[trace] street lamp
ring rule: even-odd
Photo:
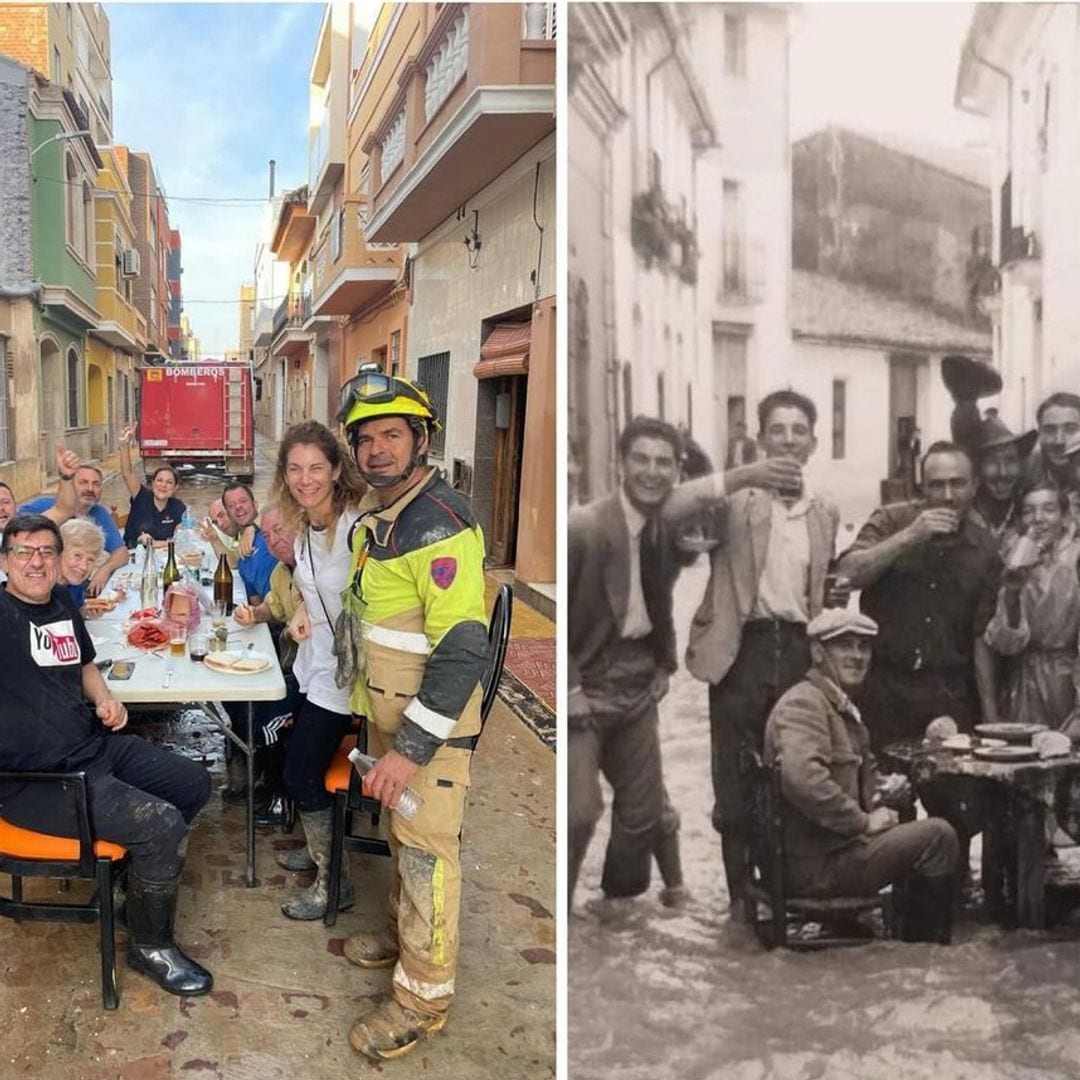
[[[54,142],[91,135],[94,134],[89,130],[81,130],[72,132],[62,132],[55,134],[33,148],[29,155],[31,159],[41,150],[46,146]]]

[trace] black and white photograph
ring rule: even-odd
[[[566,793],[568,1074],[576,1080],[810,1080],[814,1078],[1066,1078],[1080,1073],[1073,988],[1080,977],[1080,386],[1080,6],[1070,3],[962,4],[572,3],[567,6],[567,283]]]

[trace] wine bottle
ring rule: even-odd
[[[168,544],[168,551],[166,563],[163,571],[162,578],[163,588],[167,591],[170,586],[181,579],[181,574],[176,561],[175,554],[175,542],[170,540]]]
[[[233,593],[233,575],[226,556],[223,552],[219,558],[219,562],[213,577],[213,592],[215,604],[224,603],[226,613],[231,614],[234,608]]]

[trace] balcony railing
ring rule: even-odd
[[[695,226],[685,221],[683,215],[667,203],[661,190],[655,187],[634,197],[631,212],[631,244],[648,269],[655,265],[661,270],[674,273],[684,283],[692,285],[696,283],[699,257]]]
[[[556,40],[557,24],[557,5],[553,3],[524,3],[523,8],[523,39],[528,40],[545,40],[552,41]]]
[[[381,176],[383,180],[390,176],[403,159],[405,147],[406,111],[403,106],[381,141]]]
[[[275,311],[272,327],[272,333],[274,338],[285,329],[301,326],[305,319],[303,297],[299,296],[289,296],[284,299]]]
[[[425,120],[431,119],[466,72],[468,66],[469,36],[468,8],[464,8],[447,29],[446,35],[431,58],[425,70]],[[389,175],[391,169],[386,167],[386,150],[384,149],[384,175]],[[402,139],[404,135],[404,112],[402,118]]]
[[[109,287],[99,287],[97,291],[97,308],[103,322],[115,322],[140,343],[145,342],[147,331],[147,321],[135,307],[126,301],[116,289]]]

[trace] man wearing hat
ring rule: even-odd
[[[1003,557],[1017,537],[1016,523],[1017,499],[1027,460],[1039,434],[1035,429],[1017,436],[996,416],[987,415],[979,424],[973,448],[976,478],[976,489],[970,513],[971,520],[988,531],[997,539]]]
[[[807,626],[812,667],[774,706],[765,729],[765,758],[780,765],[787,886],[791,893],[824,897],[872,895],[889,882],[907,882],[900,932],[906,941],[950,942],[953,892],[958,852],[957,836],[947,821],[934,817],[899,824],[897,809],[912,802],[911,788],[905,777],[879,775],[865,726],[849,695],[857,691],[866,677],[879,625],[865,614],[838,608],[821,611]]]

